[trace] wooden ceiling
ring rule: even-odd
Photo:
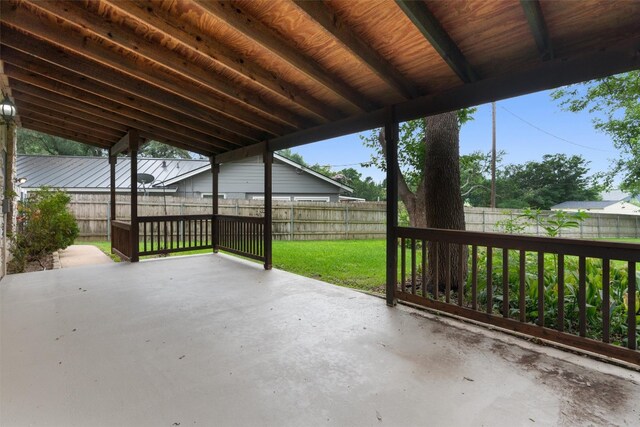
[[[384,0],[297,1],[117,0],[68,1],[2,0],[0,22],[0,84],[16,102],[21,126],[109,149],[134,128],[143,139],[153,139],[226,161],[267,148],[274,150],[383,125],[386,108],[394,105],[400,120],[404,120],[620,72],[640,67],[640,0],[535,1],[497,0],[400,1]]]

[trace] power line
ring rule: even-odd
[[[504,110],[518,119],[537,130],[550,136],[554,138],[572,145],[596,151],[605,152],[610,152],[603,149],[585,145],[574,142],[558,136],[543,129],[537,126],[502,106],[499,107]]]

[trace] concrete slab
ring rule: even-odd
[[[218,254],[154,260],[134,264],[122,263],[8,276],[0,284],[1,311],[0,424],[4,426],[182,426],[203,425],[230,426],[425,426],[639,425],[640,374],[556,350],[536,346],[506,335],[450,320],[446,321],[406,308],[388,308],[381,299],[280,271],[264,271],[261,266]]]
[[[113,260],[98,248],[92,245],[72,245],[59,252],[60,263],[62,268],[70,268],[88,265],[112,264]]]

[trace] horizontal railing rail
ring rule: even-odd
[[[228,215],[216,215],[217,244],[217,248],[238,255],[261,261],[265,261],[264,245],[264,218],[260,217],[230,216]]]
[[[112,253],[114,253],[124,260],[130,260],[132,254],[131,241],[131,224],[121,221],[111,220],[111,243]]]
[[[138,217],[140,249],[139,256],[145,256],[208,249],[213,249],[213,215],[170,215],[168,216],[146,216]]]
[[[640,354],[638,350],[637,321],[640,317],[640,302],[637,293],[637,272],[636,263],[640,262],[640,246],[626,243],[536,237],[448,230],[396,227],[393,231],[399,246],[399,267],[396,273],[395,295],[398,299],[452,314],[640,365]]]

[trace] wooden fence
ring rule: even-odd
[[[277,202],[273,202],[273,239],[278,240],[329,240],[352,239],[385,239],[386,222],[386,211],[385,202],[346,203]],[[69,207],[78,221],[81,239],[106,240],[108,236],[108,217],[110,210],[108,194],[74,194]],[[599,214],[593,214],[576,229],[564,230],[560,237],[588,239],[612,237],[640,238],[640,217],[631,215]],[[211,213],[211,200],[168,196],[140,196],[138,206],[139,216],[194,215]],[[497,232],[496,223],[517,215],[522,211],[484,208],[465,208],[467,231]],[[219,200],[219,214],[262,218],[264,209],[262,201],[244,200]],[[117,220],[129,220],[129,195],[117,195]],[[524,231],[530,235],[544,236],[544,230],[536,227],[531,227]]]

